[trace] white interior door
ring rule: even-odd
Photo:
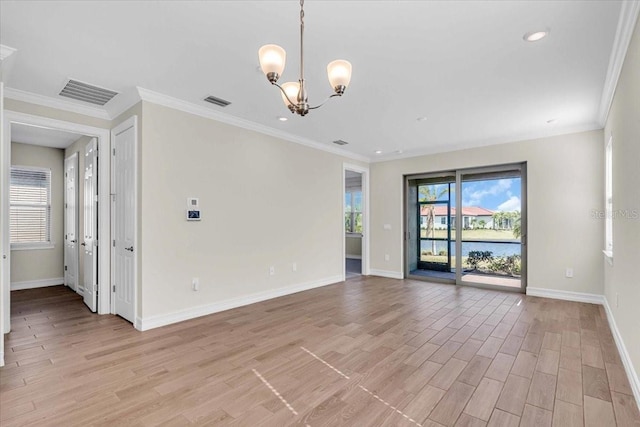
[[[115,313],[133,323],[135,319],[135,251],[135,247],[136,193],[135,189],[136,183],[135,175],[136,171],[136,123],[134,119],[126,122],[112,131],[112,141],[113,145],[112,158],[112,183],[113,259],[112,282],[115,293],[114,297]]]
[[[78,208],[77,204],[78,196],[77,190],[78,172],[78,158],[77,153],[75,153],[65,160],[65,188],[64,197],[65,201],[64,216],[64,233],[65,237],[64,260],[64,279],[65,285],[77,292],[81,292],[81,288],[78,283],[78,263],[79,259],[78,250]]]
[[[97,242],[97,204],[98,198],[97,194],[98,188],[98,175],[97,177],[98,165],[97,141],[94,137],[87,145],[85,149],[84,194],[84,237],[82,245],[84,249],[83,264],[84,262],[84,303],[94,312],[96,312],[97,306]]]

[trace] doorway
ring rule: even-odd
[[[406,177],[406,229],[405,248],[407,277],[466,285],[524,292],[526,285],[526,164],[509,165],[458,170],[411,176]]]
[[[359,166],[344,164],[343,169],[343,189],[342,193],[343,213],[343,226],[341,230],[343,242],[343,280],[354,279],[369,274],[368,226],[369,222],[368,207],[368,169]]]
[[[95,138],[98,150],[109,151],[109,131],[104,129],[11,111],[5,111],[3,119],[3,132],[1,144],[3,173],[0,179],[0,199],[2,223],[2,250],[4,266],[0,281],[2,296],[3,334],[11,331],[10,316],[11,292],[11,247],[10,230],[16,229],[10,225],[10,214],[11,162],[12,152],[11,145],[12,137],[24,127],[43,130],[45,129],[60,133],[75,134],[79,137],[85,134],[88,139]],[[109,287],[109,269],[110,259],[108,238],[94,241],[94,248],[97,252],[95,283],[96,295],[105,295],[95,303],[94,310],[102,314],[110,312],[111,305]],[[109,236],[109,172],[108,161],[95,167],[97,172],[102,178],[96,188],[97,196],[94,200],[100,206],[97,214],[96,229],[103,235]],[[60,185],[60,201],[64,200],[65,187],[67,183],[63,178],[65,166],[65,154],[61,153],[59,181]],[[60,237],[51,243],[60,249],[61,265],[64,258],[63,252],[67,252],[67,256],[73,256],[73,248],[65,251],[64,235],[61,231]],[[81,291],[80,282],[74,268],[73,274],[75,279],[61,273],[58,283],[50,284],[62,284],[66,279],[70,280],[70,285]],[[69,222],[68,227],[71,235],[76,234],[75,243],[79,242],[79,233],[73,231],[75,225]],[[64,219],[60,218],[60,231],[64,228]],[[78,167],[78,177],[76,184],[80,183],[80,167]],[[69,197],[73,199],[72,189],[70,188]],[[64,212],[62,205],[59,212]]]

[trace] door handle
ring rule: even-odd
[[[83,242],[82,241],[81,246],[86,246],[86,244],[87,243]]]
[[[75,243],[78,241],[74,239],[75,240],[71,240],[70,243]]]
[[[131,252],[133,252],[133,246],[126,248],[124,249]]]

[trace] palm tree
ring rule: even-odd
[[[521,217],[519,212],[518,211],[518,215],[514,222],[514,224],[512,232],[515,238],[518,239],[521,237]]]
[[[418,193],[419,201],[424,202],[436,201],[449,192],[449,185],[446,185],[438,194],[436,191],[437,185],[423,185],[419,186]],[[435,219],[435,206],[431,203],[429,206],[428,204],[426,233],[425,237],[428,237],[431,232],[431,239],[435,238],[435,229],[434,225]],[[436,255],[436,244],[434,239],[432,242],[432,254]]]

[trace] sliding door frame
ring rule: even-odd
[[[410,175],[404,175],[405,185],[403,209],[407,211],[404,216],[404,254],[405,276],[413,279],[444,283],[488,289],[525,293],[527,285],[528,245],[527,190],[527,162],[520,162],[490,166],[483,166]],[[503,286],[486,284],[467,281],[462,281],[462,256],[458,256],[462,251],[462,176],[472,174],[508,172],[508,171],[520,170],[521,186],[521,264],[520,288],[511,288]],[[422,179],[445,178],[455,176],[455,227],[456,231],[454,243],[456,256],[455,265],[455,279],[450,280],[436,277],[424,277],[410,274],[410,263],[408,245],[411,244],[410,234],[417,231],[409,229],[409,215],[416,215],[409,208],[409,199],[410,187],[409,182]]]

